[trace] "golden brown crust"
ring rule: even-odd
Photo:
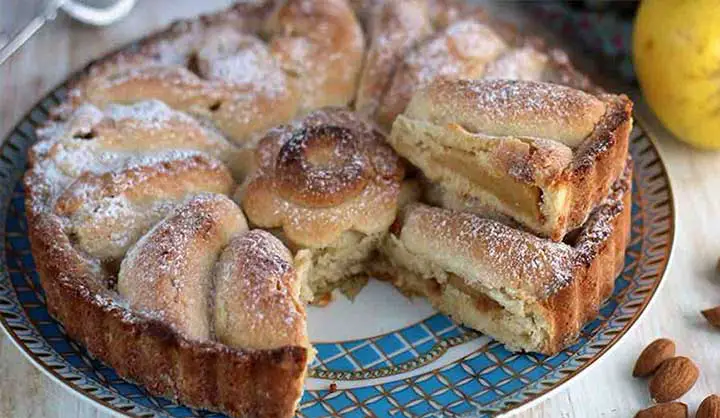
[[[118,274],[117,291],[128,303],[130,308],[161,320],[183,335],[199,341],[208,341],[213,337],[212,321],[208,306],[212,301],[211,289],[213,280],[212,271],[221,252],[233,236],[247,230],[247,224],[241,210],[225,195],[203,193],[191,197],[177,207],[166,217],[159,222],[130,249],[123,260]]]
[[[179,153],[163,158],[153,157],[148,161],[138,158],[127,163],[117,171],[100,173],[86,171],[70,184],[55,201],[54,208],[56,214],[67,220],[65,232],[72,236],[79,248],[90,255],[105,260],[119,260],[137,239],[187,196],[200,192],[211,192],[229,195],[235,185],[228,169],[218,161],[198,153]]]
[[[287,72],[297,77],[301,96],[300,114],[325,106],[345,106],[350,104],[354,97],[363,60],[365,45],[363,31],[352,10],[345,0],[285,0],[275,11],[268,22],[266,30],[272,37],[270,41],[269,48],[282,64],[282,68]]]
[[[558,352],[577,339],[579,332],[586,323],[596,317],[602,304],[612,295],[616,278],[623,270],[625,262],[625,251],[629,243],[632,211],[632,165],[629,160],[620,179],[614,183],[607,198],[590,217],[580,231],[578,236],[572,244],[576,252],[575,261],[578,266],[575,280],[542,303],[543,310],[553,327],[552,336],[543,350],[546,354]]]
[[[406,209],[395,234],[404,249],[431,267],[415,268],[434,277],[422,277],[449,283],[466,294],[480,298],[477,312],[462,315],[455,320],[471,321],[475,315],[483,316],[490,306],[500,307],[498,300],[511,311],[514,305],[522,305],[522,316],[536,311],[537,333],[545,335],[533,345],[515,347],[549,354],[556,353],[576,339],[579,332],[586,322],[597,316],[600,305],[611,295],[615,278],[623,270],[625,250],[630,230],[631,202],[631,164],[629,160],[623,174],[614,184],[610,193],[569,243],[558,243],[542,239],[477,215],[420,205],[412,205]],[[419,289],[441,307],[440,294],[429,289]],[[492,303],[480,303],[488,295],[493,296]],[[413,268],[410,263],[403,268]]]
[[[47,159],[54,161],[60,171],[70,177],[77,177],[87,169],[97,172],[112,169],[113,165],[134,156],[146,156],[168,150],[203,152],[226,163],[233,171],[236,177],[241,181],[244,168],[237,163],[250,151],[233,145],[214,128],[202,123],[185,113],[171,109],[165,104],[156,100],[148,100],[129,105],[110,105],[102,110],[89,103],[82,105],[64,120],[51,121],[36,132],[43,146],[33,147],[30,153],[30,160]]]
[[[234,237],[221,255],[215,267],[214,276],[214,317],[215,331],[220,342],[236,348],[268,349],[284,346],[299,346],[310,347],[307,334],[305,309],[300,300],[300,278],[293,264],[293,256],[276,237],[266,231],[252,230]]]
[[[50,313],[62,323],[68,335],[79,341],[95,356],[113,367],[119,375],[144,385],[151,393],[163,395],[187,404],[221,411],[234,416],[263,417],[287,417],[294,413],[296,401],[302,393],[302,384],[308,358],[307,347],[287,346],[269,350],[245,350],[233,349],[218,343],[192,341],[182,336],[166,324],[116,304],[117,296],[107,289],[107,276],[98,265],[78,252],[72,245],[63,231],[60,220],[45,206],[49,189],[42,173],[32,169],[26,174],[25,183],[28,197],[26,203],[30,242]],[[287,382],[281,386],[276,382]]]
[[[616,178],[625,170],[625,160],[628,154],[630,133],[633,123],[632,114],[633,104],[627,96],[623,95],[618,96],[602,95],[601,98],[608,103],[607,111],[592,134],[575,150],[572,163],[563,175],[567,178],[567,198],[572,202],[565,222],[568,230],[583,223],[587,218],[587,214],[602,201]]]
[[[472,19],[457,21],[429,39],[407,54],[394,75],[389,88],[382,101],[378,115],[378,122],[388,129],[397,116],[402,113],[416,90],[423,87],[438,77],[474,79],[480,77],[485,70],[487,64],[497,58],[507,47],[505,40],[487,24]]]
[[[369,44],[357,94],[355,107],[358,112],[374,120],[383,96],[389,87],[397,66],[409,49],[422,39],[430,35],[433,30],[431,17],[429,8],[426,0],[398,0],[380,4],[372,15],[368,24],[369,32]]]
[[[470,132],[496,137],[518,137],[546,139],[574,148],[584,141],[593,131],[596,125],[606,112],[606,104],[599,98],[579,90],[554,84],[519,80],[448,80],[438,79],[416,92],[403,113],[406,118],[423,120],[439,125],[457,125]]]
[[[31,168],[26,175],[27,211],[30,238],[38,272],[47,296],[48,307],[52,315],[63,323],[68,334],[79,341],[94,355],[114,368],[121,376],[144,385],[151,393],[163,395],[189,405],[221,411],[233,416],[264,417],[285,417],[293,415],[300,396],[309,355],[307,347],[291,345],[267,350],[232,349],[220,343],[192,341],[182,336],[166,324],[116,304],[118,297],[108,286],[113,284],[113,270],[77,251],[64,233],[61,219],[53,214],[49,204],[58,192],[57,181],[48,181],[41,166],[47,154],[36,147],[31,154]],[[89,79],[98,74],[151,59],[160,44],[196,35],[208,26],[227,25],[254,33],[260,30],[258,23],[264,21],[271,9],[267,6],[257,7],[240,5],[217,15],[174,24],[170,29],[144,40],[133,50],[121,52],[90,66],[89,75],[77,80],[71,90],[69,102],[54,111],[54,117],[60,120],[69,118],[71,113],[82,101],[82,90]],[[211,152],[212,144],[195,144],[195,138],[179,138],[171,136],[166,139],[186,141],[178,144],[182,148]],[[132,144],[113,141],[107,148],[112,152],[126,152],[125,146]],[[160,150],[173,146],[167,143],[152,141]],[[187,134],[189,126],[177,126],[178,134]],[[214,149],[221,156],[228,156],[221,149]],[[140,147],[144,152],[152,149]],[[180,48],[172,52],[182,53]]]
[[[324,247],[337,240],[343,232],[354,230],[368,235],[386,230],[395,217],[404,169],[397,155],[382,140],[382,135],[351,112],[337,109],[325,109],[312,113],[296,126],[281,127],[273,131],[260,141],[257,151],[257,170],[238,191],[236,199],[241,202],[250,222],[262,228],[282,228],[289,240],[304,247]]]
[[[281,147],[275,163],[276,185],[281,196],[290,202],[308,207],[319,208],[336,206],[347,200],[355,198],[366,186],[369,179],[365,168],[370,162],[361,148],[363,141],[358,139],[352,130],[337,126],[325,125],[320,126],[301,128],[293,133],[289,140]]]
[[[71,86],[68,103],[55,113],[59,116],[66,116],[79,105],[89,102],[101,107],[111,103],[130,103],[150,99],[161,100],[176,109],[190,112],[210,120],[236,143],[244,145],[253,139],[252,135],[293,118],[299,105],[294,76],[287,74],[269,48],[256,36],[273,8],[271,3],[255,6],[243,4],[224,12],[194,20],[175,23],[171,28],[146,39],[134,50],[121,52],[90,66],[86,74]],[[238,119],[240,113],[248,116]]]

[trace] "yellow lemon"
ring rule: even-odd
[[[633,51],[635,70],[642,90],[650,106],[666,127],[682,140],[700,148],[711,149],[720,149],[720,0],[643,0],[636,18],[633,39]]]

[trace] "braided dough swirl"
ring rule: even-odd
[[[404,168],[399,158],[384,141],[380,133],[353,113],[342,109],[325,109],[314,112],[295,124],[276,128],[260,141],[257,150],[257,171],[246,180],[237,197],[251,222],[262,228],[281,228],[292,242],[308,247],[322,247],[335,241],[341,233],[350,230],[370,234],[386,230],[395,217]]]
[[[69,103],[59,112],[67,114],[82,103],[91,103],[100,107],[113,103],[132,103],[149,99],[161,100],[171,107],[210,121],[237,144],[244,145],[253,140],[255,134],[292,119],[298,114],[327,105],[348,105],[353,99],[364,53],[364,39],[362,30],[352,10],[344,0],[287,0],[274,7],[269,2],[259,6],[240,4],[225,14],[194,21],[178,23],[168,32],[144,42],[136,51],[120,54],[91,68],[89,77],[84,78],[72,92]]]

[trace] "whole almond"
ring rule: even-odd
[[[714,394],[705,398],[700,405],[696,413],[696,418],[720,418],[720,396]]]
[[[671,403],[660,404],[640,411],[635,415],[635,418],[688,418],[688,409],[686,404],[679,402],[673,402]]]
[[[710,324],[716,327],[720,328],[720,306],[715,307],[701,311],[702,314]]]
[[[651,343],[642,351],[635,364],[632,375],[635,377],[645,377],[650,375],[656,371],[662,362],[674,356],[675,354],[675,343],[667,338],[660,338]]]
[[[699,370],[692,360],[686,357],[679,356],[665,360],[659,367],[649,383],[649,390],[652,398],[657,402],[668,402],[677,399],[690,390],[697,380],[699,376]]]

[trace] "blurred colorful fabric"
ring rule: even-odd
[[[638,2],[629,0],[619,1],[596,0],[592,1],[560,1],[550,2],[546,1],[530,3],[534,13],[543,21],[549,23],[551,30],[569,39],[576,37],[573,41],[579,42],[584,51],[594,56],[601,54],[605,57],[603,61],[603,69],[611,71],[624,80],[630,82],[635,82],[635,77],[632,66],[631,51],[632,22]]]

